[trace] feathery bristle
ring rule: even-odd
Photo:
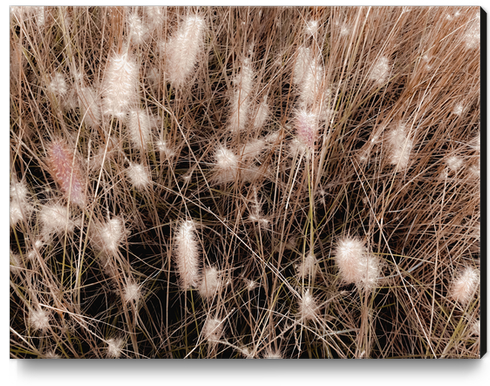
[[[90,127],[96,127],[100,125],[101,117],[101,100],[94,89],[91,87],[82,87],[80,91],[78,98],[79,98],[79,104],[84,118],[84,122]]]
[[[375,63],[371,70],[368,77],[378,85],[382,85],[386,83],[390,74],[390,68],[389,59],[385,57],[380,57]]]
[[[141,286],[136,283],[128,283],[124,288],[123,300],[127,303],[132,302],[136,302],[136,303],[140,300],[141,296]]]
[[[65,78],[63,74],[59,72],[58,72],[56,73],[55,73],[49,85],[48,86],[48,90],[52,93],[61,98],[65,96],[67,94],[68,90]]]

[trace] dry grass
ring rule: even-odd
[[[479,7],[186,8],[144,7],[12,7],[10,26],[10,354],[12,358],[354,358],[478,358],[480,354],[480,90]]]

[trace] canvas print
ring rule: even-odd
[[[484,347],[480,343],[482,271],[480,261],[480,31],[486,14],[478,7],[10,7],[10,159],[9,170],[10,202],[10,358],[305,359],[480,358]]]

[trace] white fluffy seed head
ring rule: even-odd
[[[474,322],[471,327],[471,333],[477,336],[480,336],[480,320],[478,320]]]
[[[297,53],[296,59],[294,67],[294,75],[293,80],[294,84],[299,85],[302,83],[310,65],[311,65],[311,52],[310,48],[304,47],[299,47]]]
[[[220,284],[220,281],[218,277],[218,270],[214,267],[206,267],[204,271],[199,288],[199,292],[202,298],[212,298],[215,294]]]
[[[480,47],[480,17],[478,13],[476,16],[470,24],[465,33],[464,38],[466,45],[467,49],[476,49]]]
[[[264,138],[267,144],[274,144],[278,143],[279,140],[282,140],[281,134],[281,130],[275,130],[277,131],[273,131],[266,135],[265,138]]]
[[[479,152],[480,152],[480,135],[478,134],[471,140],[470,145],[470,146],[474,151]]]
[[[44,6],[41,6],[37,7],[32,7],[34,12],[34,16],[37,26],[40,28],[44,27],[45,23],[45,13]]]
[[[267,98],[265,98],[260,104],[255,115],[254,122],[253,124],[255,129],[260,129],[264,127],[264,126],[267,122],[269,115],[269,108],[267,102]]]
[[[40,239],[35,242],[32,250],[27,253],[27,258],[30,260],[35,260],[40,254],[41,249],[44,245],[44,242]]]
[[[159,152],[161,152],[167,159],[171,158],[175,155],[175,151],[171,148],[167,141],[163,140],[158,140],[155,145]]]
[[[157,30],[160,26],[160,28],[165,21],[167,17],[167,7],[159,6],[148,6],[144,7],[145,13],[147,17],[149,26],[151,30]]]
[[[460,157],[456,156],[452,156],[448,158],[447,157],[446,163],[448,167],[451,171],[456,172],[463,166],[463,159]]]
[[[289,152],[290,154],[293,158],[297,156],[305,154],[308,155],[311,150],[311,149],[307,147],[304,143],[297,138],[293,138],[289,145]]]
[[[121,356],[124,345],[124,339],[120,337],[116,338],[111,338],[106,341],[107,345],[107,357],[112,358],[118,358]]]
[[[479,272],[475,269],[471,267],[466,267],[453,281],[450,294],[453,299],[458,302],[464,306],[468,304],[472,300],[475,293],[477,292],[479,284]]]
[[[266,143],[264,139],[260,138],[259,139],[255,139],[250,141],[246,144],[243,147],[241,153],[243,161],[244,160],[248,160],[253,159],[259,156],[266,148]]]
[[[308,289],[299,302],[299,313],[301,320],[305,321],[315,319],[318,313],[319,308],[314,298]]]
[[[470,178],[475,179],[479,179],[480,177],[480,163],[478,162],[469,167],[468,169],[469,175]]]
[[[347,36],[351,33],[351,29],[349,25],[346,23],[341,23],[338,25],[339,29],[339,33],[341,37]]]
[[[204,338],[211,342],[219,340],[221,338],[223,330],[223,326],[222,321],[216,318],[208,318],[204,326],[203,330],[203,334]]]
[[[21,270],[23,265],[20,256],[10,251],[10,272],[14,274],[18,274]]]
[[[381,57],[377,59],[368,76],[370,80],[374,81],[378,85],[382,85],[387,81],[390,74],[390,69],[389,59],[386,57]]]
[[[259,283],[257,281],[248,279],[245,278],[244,280],[246,284],[246,288],[249,292],[254,290],[255,288],[259,287]]]
[[[101,117],[101,100],[99,96],[93,87],[81,87],[78,97],[80,107],[84,121],[88,126],[92,128],[96,127],[100,125]]]
[[[452,113],[459,116],[460,115],[464,112],[464,105],[460,102],[454,105]]]
[[[150,184],[151,178],[147,169],[141,164],[131,164],[127,169],[127,175],[132,185],[137,189],[146,189]]]
[[[220,183],[224,184],[233,182],[237,179],[239,168],[239,163],[238,158],[233,152],[233,151],[223,146],[217,148],[214,156],[215,160],[215,164],[216,180]]]
[[[127,23],[128,23],[129,35],[130,38],[133,43],[138,45],[143,43],[148,35],[148,29],[146,25],[142,21],[140,17],[136,13],[132,13],[128,16]]]
[[[37,308],[39,309],[31,309],[29,313],[29,318],[28,320],[29,324],[34,330],[39,331],[44,331],[48,329],[50,325],[49,323],[50,321],[49,315],[47,311],[41,308]]]
[[[319,58],[314,56],[310,48],[299,47],[294,70],[294,83],[299,87],[300,95],[300,107],[305,108],[310,107],[317,100],[321,90],[321,87],[324,75],[324,70],[320,62]]]
[[[48,90],[55,95],[60,98],[61,98],[67,95],[68,89],[65,78],[63,74],[59,72],[55,73],[51,80],[50,84],[48,86]]]
[[[411,153],[413,146],[413,140],[409,136],[408,130],[405,125],[402,124],[393,130],[388,134],[388,143],[390,147],[390,152],[391,164],[395,166],[395,171],[400,171],[406,168],[409,164]]]
[[[318,21],[316,20],[309,20],[311,21],[307,22],[305,30],[306,35],[311,36],[315,36],[318,30]]]
[[[25,203],[27,202],[28,192],[29,192],[24,182],[21,182],[11,181],[10,188],[10,197],[12,201],[15,201],[19,203]]]
[[[47,236],[54,234],[63,234],[65,231],[69,233],[73,231],[74,227],[73,221],[71,220],[68,209],[68,207],[57,204],[52,204],[43,206],[40,212],[40,219],[43,226],[43,234]]]
[[[114,116],[118,118],[124,118],[130,108],[135,105],[138,92],[138,66],[129,58],[127,54],[115,54],[110,59],[108,63],[103,84],[103,98],[104,114]]]
[[[98,225],[94,227],[94,231],[92,233],[92,241],[94,245],[98,250],[103,252],[107,255],[112,255],[116,254],[119,248],[125,237],[128,233],[121,218],[115,217],[103,224]]]
[[[145,150],[150,142],[151,129],[151,119],[149,115],[143,110],[132,110],[129,114],[128,118],[128,122],[129,138],[133,146],[141,150]]]
[[[266,359],[284,359],[280,350],[276,350],[268,349],[265,353],[263,358]]]
[[[249,117],[250,103],[250,98],[253,86],[253,82],[255,75],[249,58],[246,58],[239,72],[233,81],[234,85],[234,91],[231,103],[231,117],[229,126],[229,130],[233,133],[238,133],[244,130]]]
[[[340,271],[341,277],[346,284],[355,283],[358,287],[369,290],[376,286],[379,274],[380,268],[378,259],[367,251],[362,241],[356,238],[345,237],[339,240],[335,253],[335,259]]]
[[[131,283],[131,282],[126,284],[124,288],[123,299],[126,303],[133,302],[137,303],[140,300],[141,296],[141,286],[136,283]]]
[[[20,222],[25,222],[28,218],[33,209],[29,204],[20,202],[16,200],[10,201],[10,206],[9,210],[10,214],[10,226],[14,227],[16,225]]]
[[[47,351],[45,352],[43,357],[46,359],[60,359],[60,356],[55,353],[55,352],[51,350],[52,351]]]
[[[310,276],[311,276],[313,280],[316,276],[317,270],[317,260],[315,256],[311,251],[309,254],[307,254],[297,267],[298,275],[299,279],[306,279]]]
[[[196,231],[194,222],[192,220],[188,220],[181,223],[177,230],[175,238],[176,247],[175,254],[177,269],[180,280],[180,284],[183,290],[186,290],[192,287],[196,287],[199,282],[199,247],[196,240],[195,231]]]
[[[205,19],[197,15],[192,15],[186,17],[175,34],[170,39],[167,43],[165,48],[166,60],[166,70],[168,78],[173,87],[178,89],[182,88],[184,84],[190,76],[197,62],[198,56],[203,46],[203,42],[205,27]]]

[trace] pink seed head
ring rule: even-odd
[[[312,148],[314,145],[318,135],[318,131],[317,118],[315,114],[303,110],[298,112],[296,116],[296,120],[295,124],[297,137],[303,144]]]
[[[82,182],[80,172],[76,163],[73,158],[73,153],[69,151],[67,146],[62,140],[56,140],[49,146],[48,153],[48,160],[49,170],[53,178],[63,192],[70,201],[71,202],[81,207],[84,205],[85,201],[84,186]]]

